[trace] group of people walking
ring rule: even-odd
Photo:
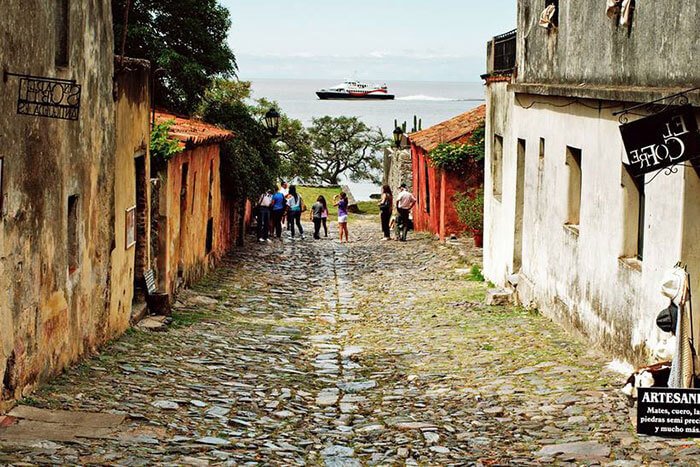
[[[306,205],[295,184],[289,186],[283,182],[277,191],[268,190],[260,196],[257,205],[258,242],[270,242],[272,238],[281,239],[283,228],[285,223],[292,239],[296,239],[297,230],[300,238],[304,239],[304,230],[301,222],[302,214],[307,211]],[[391,189],[388,185],[384,185],[379,203],[383,240],[391,240],[393,228],[396,240],[406,241],[407,233],[411,227],[410,214],[411,210],[416,203],[416,197],[407,189],[406,184],[401,184],[399,191],[395,199]],[[320,239],[321,228],[323,228],[324,236],[328,237],[328,221],[329,213],[327,201],[324,196],[320,195],[311,207],[310,218],[314,226],[313,239]],[[349,203],[347,194],[342,191],[333,197],[333,206],[337,206],[338,214],[338,226],[340,243],[349,242],[348,221],[348,211]]]
[[[272,238],[281,239],[285,221],[291,238],[295,239],[297,230],[300,238],[304,239],[304,231],[301,221],[302,213],[307,211],[307,207],[302,197],[297,191],[297,187],[283,182],[277,191],[268,190],[260,196],[256,207],[257,211],[257,233],[259,242],[270,242]],[[328,238],[328,220],[329,214],[327,202],[324,196],[320,195],[311,207],[310,218],[314,225],[314,239],[320,239],[320,231],[322,226],[324,232],[324,236]],[[333,197],[333,205],[338,207],[338,224],[341,243],[349,241],[347,225],[348,217],[348,199],[346,193],[341,192]]]

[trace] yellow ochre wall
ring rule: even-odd
[[[127,209],[136,205],[136,179],[135,160],[137,156],[143,156],[145,160],[147,206],[146,212],[150,212],[150,186],[148,182],[150,171],[150,159],[148,149],[150,136],[149,81],[149,70],[147,62],[129,60],[127,70],[117,75],[118,98],[116,104],[116,143],[114,200],[114,244],[111,253],[111,299],[107,323],[109,332],[113,334],[121,333],[128,327],[132,311],[132,303],[134,291],[134,267],[136,245],[126,248],[125,222]],[[150,222],[146,222],[146,255],[150,260]],[[119,58],[115,63],[119,66]]]
[[[159,286],[166,292],[172,294],[179,285],[188,285],[204,275],[225,252],[226,246],[218,234],[222,229],[222,209],[219,167],[220,160],[218,144],[208,144],[188,149],[173,157],[168,163],[165,173],[161,172],[160,207],[160,227],[158,268],[159,274]],[[206,248],[207,220],[213,217],[213,240],[212,251],[207,255]],[[186,195],[183,200],[185,208],[181,217],[181,195],[183,176],[183,166],[188,163],[187,186]],[[181,270],[182,281],[178,281],[178,270]],[[210,190],[210,173],[212,181]]]

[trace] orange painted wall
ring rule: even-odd
[[[179,285],[187,285],[200,278],[215,265],[231,245],[231,223],[227,215],[230,204],[222,201],[219,171],[220,157],[218,144],[209,144],[188,149],[172,158],[168,163],[160,195],[161,227],[158,263],[159,283],[162,290],[172,294]],[[210,218],[213,220],[212,249],[208,253],[206,248],[207,234],[207,224]],[[187,176],[183,181],[183,167],[187,164]]]

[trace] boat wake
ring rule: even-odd
[[[422,95],[412,95],[410,96],[397,97],[396,100],[415,101],[434,101],[438,102],[443,101],[441,102],[454,101],[452,102],[461,101],[480,101],[484,99],[471,99],[453,98],[441,97]]]

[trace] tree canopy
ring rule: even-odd
[[[272,137],[244,100],[250,93],[249,83],[216,79],[206,92],[197,112],[203,120],[231,130],[235,133],[235,138],[221,145],[221,164],[222,186],[229,196],[239,200],[256,199],[264,190],[275,188],[279,174],[279,156],[274,147]]]
[[[125,54],[130,57],[147,59],[151,62],[153,69],[162,68],[162,72],[157,74],[158,84],[154,88],[156,103],[177,112],[191,113],[203,97],[204,92],[214,76],[233,77],[237,69],[235,57],[226,40],[231,23],[229,12],[215,0],[130,0]],[[121,54],[122,36],[124,29],[126,0],[112,0],[116,54]]]
[[[365,180],[379,181],[377,172],[382,166],[378,153],[386,141],[380,130],[376,130],[369,127],[357,117],[335,117],[325,116],[318,118],[314,118],[308,131],[312,144],[311,165],[315,174],[314,181],[337,185],[340,175],[347,173],[350,179],[354,181]]]
[[[279,111],[281,118],[278,133],[274,141],[276,150],[280,158],[280,177],[284,180],[308,180],[313,178],[315,173],[311,164],[312,156],[312,149],[308,133],[301,121],[287,116],[275,101],[269,101],[264,98],[257,100],[252,110],[261,120],[267,111],[273,107]]]

